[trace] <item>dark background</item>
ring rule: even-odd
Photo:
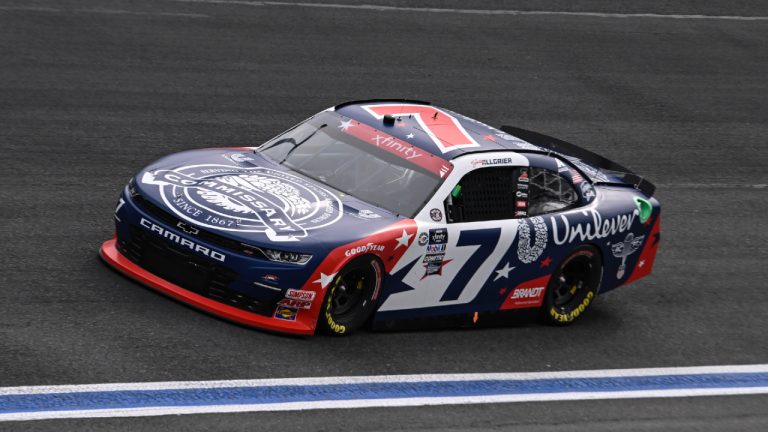
[[[347,375],[530,371],[768,363],[766,336],[768,232],[768,149],[768,20],[618,17],[553,14],[507,15],[167,1],[0,1],[0,246],[0,386]],[[662,207],[662,244],[653,276],[604,296],[577,325],[561,329],[533,324],[510,328],[359,334],[346,338],[290,338],[239,327],[173,302],[111,271],[96,258],[99,244],[112,235],[112,214],[119,191],[135,171],[162,155],[189,148],[256,145],[314,113],[348,99],[399,97],[429,100],[494,125],[511,124],[567,139],[627,165],[656,182]],[[37,430],[86,429],[389,430],[495,430],[521,426],[526,430],[767,430],[768,396],[717,398],[567,402],[89,420],[63,420],[5,424],[0,427]],[[380,1],[376,4],[413,7],[768,16],[768,3],[755,1],[608,2]]]

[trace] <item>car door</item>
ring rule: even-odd
[[[489,280],[504,263],[498,264],[508,253],[516,236],[519,221],[514,218],[516,201],[514,183],[519,171],[527,162],[524,157],[511,153],[507,157],[495,158],[490,155],[480,158],[467,156],[454,163],[454,171],[416,218],[418,229],[417,237],[392,273],[403,285],[384,301],[378,312],[412,309],[419,309],[423,315],[429,307],[434,315],[462,313],[488,309],[493,302],[479,296]],[[485,166],[483,161],[500,162],[496,165]]]

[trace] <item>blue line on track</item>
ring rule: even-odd
[[[732,373],[621,377],[540,379],[520,380],[431,381],[421,382],[396,382],[345,384],[298,385],[152,390],[104,391],[60,393],[0,395],[0,414],[29,412],[159,407],[249,404],[346,400],[433,397],[510,395],[519,394],[587,392],[624,392],[648,390],[669,390],[768,387],[768,372],[756,373]]]

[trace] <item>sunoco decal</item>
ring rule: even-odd
[[[307,236],[309,231],[331,225],[342,217],[342,204],[339,198],[324,188],[287,173],[260,167],[252,168],[207,164],[181,167],[173,170],[159,170],[145,173],[141,181],[145,184],[158,185],[161,196],[168,208],[181,218],[200,226],[221,230],[244,232],[264,232],[271,241],[296,241]]]

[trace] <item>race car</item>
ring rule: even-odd
[[[545,323],[568,324],[584,315],[597,296],[651,274],[660,241],[660,204],[653,196],[654,185],[628,169],[573,144],[519,128],[504,126],[498,129],[455,112],[416,100],[368,100],[343,103],[316,114],[260,146],[192,150],[164,157],[141,170],[123,189],[114,213],[116,233],[99,251],[106,263],[131,278],[180,301],[235,322],[275,332],[309,335],[319,332],[342,336],[366,326],[382,329],[434,326],[482,326],[521,312],[538,315]]]

